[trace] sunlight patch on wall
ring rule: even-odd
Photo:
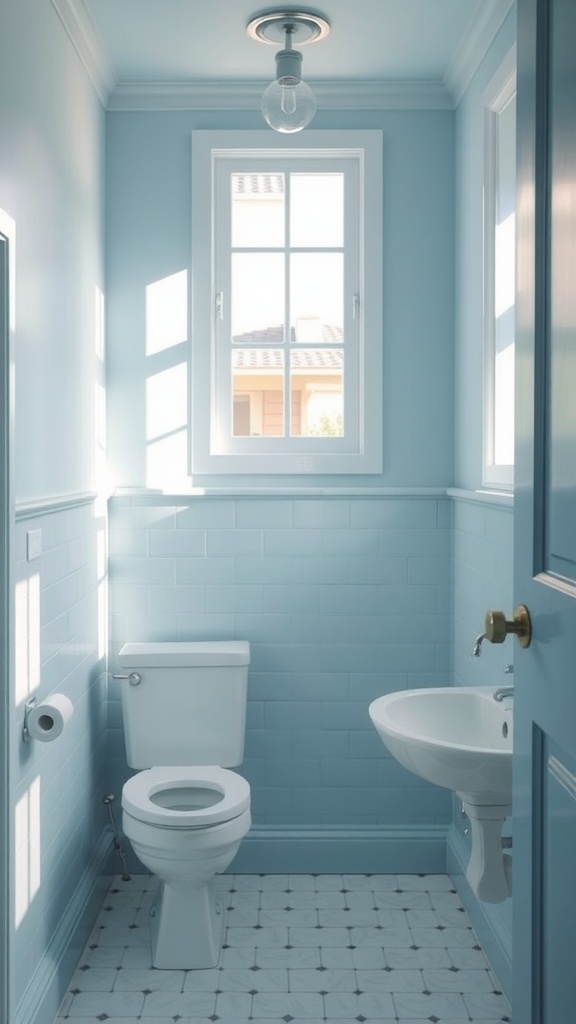
[[[17,706],[25,702],[40,685],[40,577],[38,573],[16,582],[15,593],[15,702]]]
[[[146,355],[152,355],[185,341],[188,336],[188,275],[186,270],[181,271],[152,283],[146,287]]]
[[[182,363],[148,377],[146,383],[146,426],[147,448],[146,482],[149,487],[166,487],[169,482],[184,479],[187,473],[188,402],[187,364]]]
[[[14,822],[15,852],[15,904],[14,908],[16,929],[21,923],[41,885],[41,847],[40,824],[40,777],[36,776],[26,791],[16,804]]]

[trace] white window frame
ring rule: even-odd
[[[193,474],[376,474],[382,471],[382,131],[306,131],[295,138],[264,131],[194,131],[192,138],[192,403],[191,470]],[[346,164],[356,175],[358,216],[345,221],[345,252],[353,251],[355,278],[345,282],[345,333],[354,338],[346,371],[354,388],[354,401],[345,410],[345,424],[355,424],[342,438],[298,437],[259,438],[231,437],[226,416],[218,417],[218,339],[221,281],[217,264],[216,245],[222,246],[214,202],[221,168],[240,169],[253,168],[265,160],[278,163],[279,159],[295,168],[315,169]],[[230,384],[224,388],[225,401],[230,405]]]
[[[499,177],[498,152],[498,134],[499,116],[516,94],[516,47],[513,47],[500,66],[484,95],[484,246],[483,251],[484,273],[484,378],[483,395],[483,460],[482,483],[485,488],[513,490],[514,482],[514,463],[506,464],[496,463],[495,450],[495,413],[496,409],[495,386],[496,352],[495,313],[496,298],[495,279],[496,264],[495,255],[495,232]]]

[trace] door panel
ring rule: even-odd
[[[514,870],[514,972],[513,1015],[518,1024],[565,1024],[574,1019],[576,1000],[576,923],[566,909],[576,906],[576,84],[576,4],[571,0],[518,0],[518,149],[517,420],[515,524],[515,600],[529,606],[533,628],[532,644],[515,657]]]

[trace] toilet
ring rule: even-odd
[[[168,970],[215,967],[219,956],[224,915],[212,889],[213,877],[228,868],[251,824],[249,783],[231,769],[243,761],[248,669],[251,652],[247,641],[189,642],[127,643],[120,649],[119,658],[124,728],[128,764],[138,772],[125,782],[122,793],[123,829],[141,863],[160,880],[159,895],[151,910],[152,966]]]

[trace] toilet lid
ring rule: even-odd
[[[218,766],[179,766],[175,767],[156,767],[139,772],[125,783],[122,792],[122,805],[125,811],[138,820],[169,828],[189,828],[210,826],[233,819],[250,806],[250,788],[248,782],[236,773]]]

